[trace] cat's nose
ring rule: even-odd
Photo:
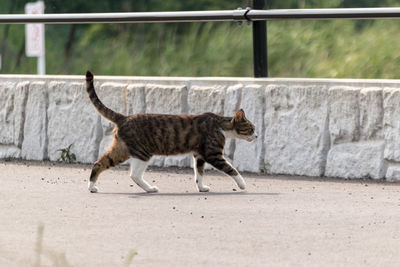
[[[250,142],[255,141],[253,140],[257,139],[257,135],[256,134],[252,134],[254,135],[248,136],[247,140]]]

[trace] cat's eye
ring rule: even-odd
[[[254,128],[250,128],[248,132],[248,135],[250,135],[254,134]]]
[[[238,134],[243,135],[250,135],[254,134],[254,128],[250,128],[242,130],[237,130]]]

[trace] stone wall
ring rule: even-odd
[[[94,82],[99,96],[107,106],[123,114],[144,113],[166,113],[170,114],[211,112],[232,117],[238,108],[243,108],[247,116],[256,126],[259,138],[252,144],[242,140],[228,140],[226,146],[226,157],[241,171],[281,174],[351,178],[365,178],[395,180],[400,179],[400,82],[395,80],[300,79],[207,78],[125,77],[115,77],[97,76]],[[0,75],[0,158],[18,158],[32,160],[57,160],[60,154],[59,150],[72,144],[72,150],[79,162],[92,163],[103,153],[111,141],[113,125],[96,112],[86,95],[83,76],[32,76]],[[192,165],[190,156],[155,157],[151,164],[159,166],[188,166]]]

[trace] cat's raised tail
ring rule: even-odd
[[[94,88],[93,79],[94,76],[92,72],[88,70],[86,73],[86,90],[88,94],[91,101],[99,113],[104,117],[117,125],[126,118],[125,116],[106,107],[100,100],[97,95]]]

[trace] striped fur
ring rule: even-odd
[[[106,107],[99,99],[95,91],[93,83],[93,75],[89,70],[86,74],[86,88],[91,101],[100,114],[115,124],[114,139],[108,151],[97,160],[93,167],[90,179],[89,191],[96,192],[95,184],[100,173],[109,168],[117,165],[131,157],[137,159],[134,163],[136,167],[142,162],[145,166],[153,155],[174,155],[192,153],[195,161],[196,175],[196,183],[200,191],[208,191],[207,187],[202,184],[202,177],[204,173],[204,166],[205,162],[233,177],[238,184],[240,188],[244,189],[245,183],[236,169],[225,160],[223,153],[226,135],[251,141],[255,138],[255,126],[245,118],[244,110],[239,110],[234,117],[225,117],[210,113],[195,115],[138,114],[130,116],[125,116]],[[135,174],[134,181],[138,184],[146,184],[147,189],[151,187],[142,179],[142,174],[130,171]],[[156,192],[153,186],[151,192]]]

